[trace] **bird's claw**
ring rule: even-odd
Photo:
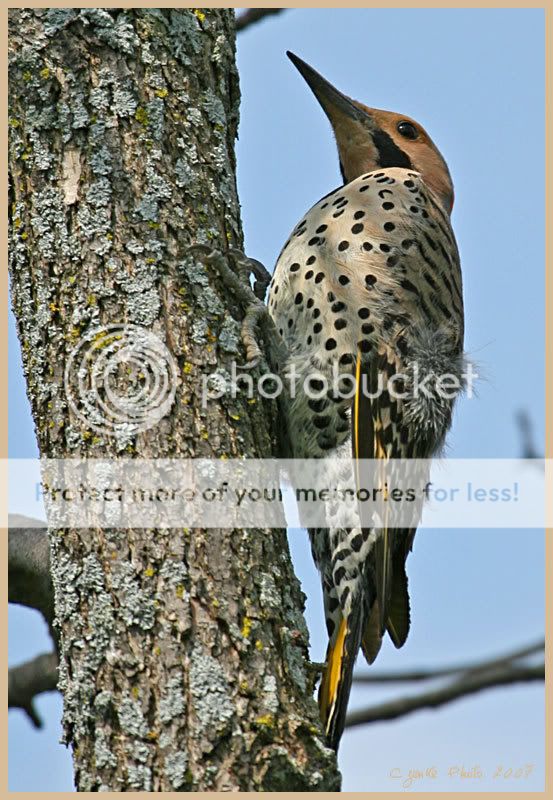
[[[253,291],[255,295],[259,300],[263,301],[265,297],[267,289],[272,277],[263,264],[256,259],[247,256],[241,251],[235,248],[229,248],[229,253],[233,258],[238,266],[243,272],[247,283],[249,284],[249,278],[252,273],[255,277]]]
[[[311,691],[313,692],[317,684],[321,678],[326,668],[326,663],[316,662],[308,662],[306,668],[308,679],[308,681],[311,685]]]
[[[202,262],[215,267],[226,284],[232,290],[239,301],[247,308],[241,327],[241,336],[246,352],[247,363],[238,367],[244,370],[251,370],[258,366],[261,361],[263,354],[256,337],[256,329],[264,319],[268,319],[268,311],[263,302],[271,276],[261,262],[248,257],[241,251],[235,248],[230,248],[226,254],[207,245],[198,243],[190,246],[188,253],[200,255]],[[228,265],[226,256],[230,257],[236,265],[236,271],[231,270]],[[252,290],[250,282],[250,276],[253,272],[256,279]]]

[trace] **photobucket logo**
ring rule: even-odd
[[[96,328],[81,339],[70,355],[65,368],[64,385],[69,405],[74,414],[88,427],[104,434],[113,435],[123,427],[127,433],[133,434],[154,427],[169,411],[174,401],[178,373],[175,359],[162,341],[150,331],[140,326],[120,324]]]
[[[252,374],[245,373],[243,367],[233,362],[229,374],[214,373],[203,378],[202,404],[205,409],[210,401],[227,395],[235,399],[239,394],[251,399],[258,397],[271,400],[280,397],[284,391],[291,400],[299,394],[304,394],[310,399],[316,400],[331,395],[336,400],[352,400],[357,391],[356,377],[350,372],[343,372],[335,361],[327,371],[306,370],[292,362],[283,374],[267,373],[255,378]],[[368,375],[361,375],[360,390],[368,399],[377,399],[386,392],[390,399],[408,401],[423,399],[428,400],[453,401],[461,392],[470,399],[474,396],[476,382],[479,376],[471,362],[467,361],[459,371],[441,373],[423,368],[415,361],[411,361],[407,371],[390,374],[378,373],[376,386],[370,386]]]

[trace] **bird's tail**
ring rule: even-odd
[[[357,610],[353,607],[349,617],[342,617],[336,631],[328,645],[325,670],[320,686],[318,698],[321,718],[327,737],[328,743],[333,749],[337,750],[345,725],[346,712],[351,688],[354,664],[361,645],[362,633],[362,617],[358,606]]]

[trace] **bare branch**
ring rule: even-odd
[[[360,684],[417,682],[452,676],[462,673],[469,673],[473,674],[482,672],[502,666],[507,667],[514,662],[538,652],[543,652],[545,645],[544,639],[501,656],[484,661],[465,663],[444,668],[391,672],[376,672],[354,676],[354,681]]]
[[[262,8],[260,9],[248,9],[236,17],[236,31],[239,32],[268,16],[278,14],[286,10],[282,8]]]
[[[8,693],[9,708],[20,708],[26,713],[30,721],[35,728],[42,728],[42,721],[35,709],[33,701],[36,696],[42,693],[56,690],[58,677],[58,660],[55,653],[41,654],[32,660],[9,669]]]
[[[373,722],[396,719],[422,709],[436,708],[458,699],[463,698],[487,689],[523,682],[543,681],[545,677],[545,664],[534,666],[520,666],[500,667],[483,672],[469,672],[459,680],[440,688],[417,695],[404,697],[369,708],[351,713],[346,719],[346,728]]]
[[[47,528],[45,523],[38,520],[20,515],[9,515],[8,555],[9,577],[8,601],[39,610],[51,629],[54,614],[53,590],[50,572],[50,560]]]
[[[521,438],[521,457],[527,459],[542,459],[544,454],[540,454],[535,444],[534,428],[527,410],[521,409],[516,414],[516,422]]]

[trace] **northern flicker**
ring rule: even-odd
[[[436,386],[440,375],[463,375],[463,303],[459,256],[450,221],[454,195],[448,166],[425,130],[408,116],[368,107],[342,94],[296,55],[288,54],[327,115],[334,132],[344,184],[318,201],[297,225],[281,251],[270,286],[269,313],[288,350],[288,366],[295,365],[298,376],[296,396],[288,401],[285,414],[291,458],[325,458],[339,455],[354,459],[427,459],[440,450],[451,421],[455,397],[441,397]],[[410,616],[405,562],[413,543],[415,528],[367,529],[361,524],[341,528],[329,511],[327,526],[309,529],[313,555],[321,575],[329,643],[325,669],[318,695],[321,715],[330,745],[337,748],[343,731],[354,663],[360,647],[371,664],[387,631],[396,647],[402,647],[408,635]],[[354,400],[332,392],[315,400],[300,388],[313,371],[330,377],[333,368],[358,378]],[[360,389],[360,378],[365,374],[371,386],[398,374],[405,375],[402,399],[395,399],[386,389],[371,400]],[[409,380],[416,372],[431,387],[430,396],[417,397]]]

